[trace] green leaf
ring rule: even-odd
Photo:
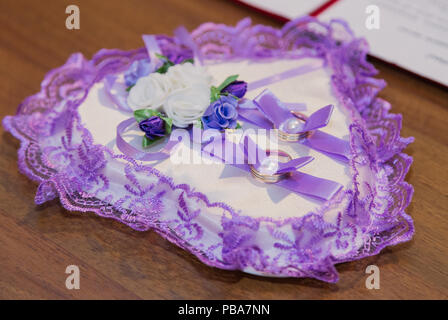
[[[157,53],[155,53],[155,56],[160,59],[167,61],[169,61],[169,59],[165,56],[161,54]]]
[[[174,66],[174,63],[168,60],[167,62],[166,62],[160,67],[155,71],[162,74],[166,73],[171,66]]]
[[[174,63],[165,56],[157,53],[155,53],[156,57],[164,61],[163,65],[156,70],[155,72],[163,74],[167,72],[170,67],[175,65]],[[194,59],[185,59],[185,60],[181,62],[181,64],[188,63],[194,63]]]
[[[172,119],[164,116],[160,116],[160,118],[164,121],[165,125],[165,135],[167,135],[171,134],[172,130]]]
[[[161,54],[155,53],[156,57],[164,61],[163,65],[156,70],[155,72],[163,74],[166,73],[169,68],[170,67],[174,65],[174,63],[165,56]]]
[[[213,86],[211,88],[211,98],[210,96],[211,103],[212,103],[217,100],[219,99],[220,94],[220,90],[217,88]]]
[[[181,64],[188,63],[194,64],[194,59],[192,58],[188,59],[183,60]]]
[[[150,145],[156,141],[157,140],[152,140],[145,136],[143,136],[142,143],[142,147],[145,148],[149,147]]]
[[[235,130],[236,129],[241,129],[242,127],[240,123],[237,123]]]
[[[128,87],[126,89],[127,93],[128,92],[136,85],[132,85]]]
[[[148,138],[145,136],[143,136],[142,142],[142,146],[143,148],[147,148],[153,145],[161,142],[164,138],[165,137],[158,137],[152,140]]]
[[[155,71],[158,73],[164,74],[168,71],[169,67],[173,65],[172,64],[170,65],[170,63],[169,62],[165,62],[165,63]]]
[[[235,99],[236,100],[240,100],[240,98],[238,98],[238,97],[234,95],[229,93],[230,92],[226,92],[222,93],[221,91],[220,95],[223,96],[229,96]]]
[[[227,86],[231,83],[235,81],[240,76],[238,75],[234,75],[227,77],[217,88],[220,93],[226,86]]]
[[[158,111],[150,109],[140,109],[134,111],[134,117],[138,123],[149,118],[153,116],[157,116],[161,117],[161,115]]]

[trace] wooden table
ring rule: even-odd
[[[192,256],[152,232],[137,232],[119,223],[89,214],[70,213],[62,208],[57,201],[40,206],[34,204],[36,185],[18,172],[17,161],[18,141],[1,129],[0,142],[0,298],[7,299],[52,298],[163,299],[404,299],[448,298],[448,196],[447,192],[448,124],[448,94],[447,90],[375,60],[374,64],[380,71],[379,77],[387,81],[389,86],[379,95],[392,103],[394,113],[402,113],[404,119],[403,136],[414,136],[416,140],[406,151],[415,158],[407,180],[416,188],[413,200],[407,211],[414,218],[416,233],[411,242],[386,249],[378,256],[339,265],[340,281],[336,284],[329,284],[310,279],[273,279],[251,276],[241,272],[225,271],[205,266]],[[248,15],[257,23],[279,26],[276,22],[228,1],[192,0],[146,1],[142,0],[120,1],[1,0],[0,5],[0,30],[1,117],[14,113],[19,103],[26,97],[38,91],[41,81],[47,71],[63,64],[70,54],[78,51],[89,57],[101,48],[115,48],[130,49],[142,46],[140,35],[144,33],[169,33],[181,23],[191,30],[202,22],[211,21],[233,24]],[[77,4],[81,12],[81,29],[69,31],[65,27],[65,9],[68,4]],[[73,264],[79,266],[81,271],[81,290],[67,290],[65,286],[65,268]],[[381,272],[381,290],[368,290],[365,286],[365,268],[371,264],[377,265]]]

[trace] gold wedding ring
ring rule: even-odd
[[[312,131],[308,131],[300,133],[288,133],[279,129],[274,126],[274,129],[277,129],[280,140],[288,142],[294,142],[303,140],[310,137],[311,136],[313,132]],[[308,118],[307,116],[299,112],[295,111],[291,111],[292,114],[297,118],[303,122],[305,122]]]
[[[271,174],[267,174],[263,173],[256,169],[254,165],[249,164],[250,169],[253,176],[256,180],[266,183],[275,183],[283,179],[288,176],[289,176],[290,173]],[[268,155],[268,156],[272,154],[277,154],[278,158],[284,159],[284,161],[278,161],[281,162],[287,162],[293,159],[292,158],[288,153],[287,153],[281,150],[272,151],[268,149],[266,151]]]

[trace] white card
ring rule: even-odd
[[[448,1],[444,0],[340,0],[334,2],[319,14],[318,18],[325,22],[335,18],[345,19],[357,36],[366,38],[370,46],[370,54],[383,60],[401,67],[421,76],[442,84],[448,87]],[[310,13],[328,2],[316,0],[308,1],[268,0],[244,0],[243,2],[267,12],[291,19]]]

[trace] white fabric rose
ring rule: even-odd
[[[205,68],[200,66],[196,66],[190,63],[186,63],[184,64],[178,64],[173,66],[169,68],[166,74],[167,77],[170,78],[173,88],[178,89],[189,87],[199,84],[204,85],[211,85],[212,77],[206,72]]]
[[[156,109],[160,108],[164,102],[167,96],[172,90],[172,84],[170,80],[162,74],[158,73],[152,73],[149,75],[138,79],[134,87],[132,87],[129,93],[127,100],[128,105],[134,110],[145,108]]]
[[[210,89],[208,85],[202,84],[196,84],[194,85],[183,89],[179,89],[169,95],[164,105],[164,110],[167,116],[173,120],[173,124],[178,127],[183,128],[193,123],[203,115],[210,103]]]

